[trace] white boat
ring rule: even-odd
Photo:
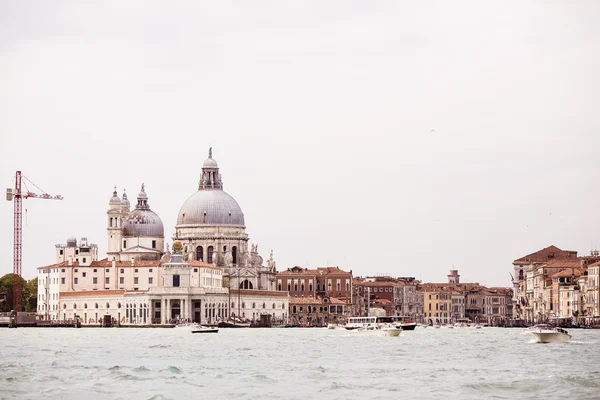
[[[554,326],[550,325],[536,325],[531,329],[531,333],[536,337],[538,343],[563,343],[571,341],[571,335],[565,330],[559,327]]]
[[[400,329],[400,327],[396,326],[396,322],[395,317],[387,316],[371,316],[369,317],[352,317],[348,318],[347,322],[344,328],[348,330],[355,330],[361,328],[365,328],[373,326],[390,325]]]
[[[196,328],[192,329],[191,333],[218,333],[218,328],[215,328],[203,326],[198,325]]]
[[[335,324],[330,323],[327,325],[327,329],[336,329],[337,325]]]

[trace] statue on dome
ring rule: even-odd
[[[267,262],[267,266],[270,271],[276,271],[276,263],[273,258],[273,250],[271,250],[269,259]]]

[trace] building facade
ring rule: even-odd
[[[184,320],[211,324],[234,316],[257,321],[261,315],[269,315],[271,321],[285,321],[289,318],[289,293],[274,290],[276,269],[272,251],[265,265],[256,245],[248,253],[243,213],[235,200],[222,190],[223,185],[217,164],[210,149],[208,158],[203,164],[198,191],[185,201],[179,212],[172,252],[164,242],[164,225],[158,215],[152,210],[143,184],[132,212],[125,192],[120,199],[115,190],[109,201],[107,216],[108,257],[98,261],[97,245],[88,244],[85,237],[78,244],[76,239],[69,238],[66,245],[56,245],[56,264],[38,268],[38,314],[46,320],[73,320],[77,318],[84,324],[95,324],[107,319],[119,324],[166,324]]]

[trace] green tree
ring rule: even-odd
[[[22,277],[19,277],[21,283],[22,291],[21,311],[27,311],[29,305],[33,304],[34,307],[32,311],[37,310],[37,277],[34,283],[31,281],[31,284],[23,279]],[[13,307],[14,297],[13,293],[14,281],[14,275],[9,273],[0,278],[0,293],[7,294],[4,302],[0,303],[1,311],[6,312],[11,311]],[[32,291],[35,284],[35,291]],[[29,299],[33,296],[33,300]]]

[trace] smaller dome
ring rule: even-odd
[[[202,168],[214,168],[214,169],[218,168],[218,165],[215,159],[211,158],[213,157],[211,156],[205,160],[203,164]]]
[[[141,199],[148,199],[148,197],[145,191],[145,186],[143,183],[142,186],[141,190],[138,195],[138,200]]]
[[[117,196],[116,186],[113,192],[113,196],[112,196],[109,201],[109,205],[120,205],[121,203],[121,199]]]
[[[67,238],[67,247],[77,247],[77,240],[76,238],[71,236],[72,237]]]

